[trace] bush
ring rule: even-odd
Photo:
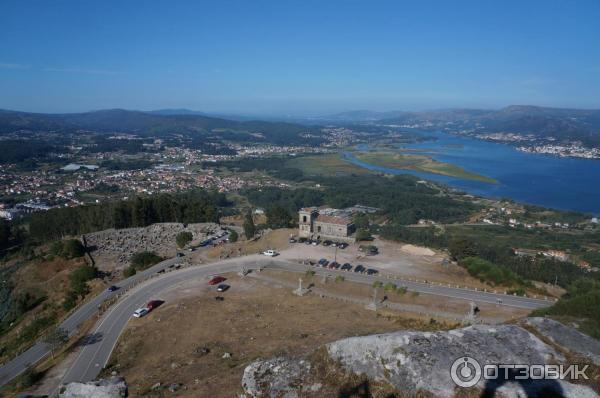
[[[69,259],[81,257],[85,254],[86,250],[82,243],[76,239],[68,239],[70,240],[60,241],[54,242],[51,247],[51,254],[55,256],[59,256],[66,259]]]
[[[77,295],[83,297],[89,292],[89,288],[87,286],[87,281],[91,280],[97,277],[98,271],[94,266],[84,265],[72,271],[69,277],[70,281],[71,291]]]
[[[145,251],[143,252],[139,252],[135,254],[131,258],[131,266],[137,271],[143,270],[162,261],[164,259],[153,252]]]
[[[383,285],[384,284],[380,281],[375,281],[374,283],[373,281],[373,285],[372,283],[373,288],[381,288]]]
[[[336,276],[335,280],[336,284],[337,282],[341,282],[345,281],[345,277],[341,275],[337,275],[339,276]]]
[[[356,241],[371,241],[374,239],[373,238],[368,230],[364,229],[361,229],[357,230],[355,238],[356,238]]]
[[[502,284],[507,285],[522,284],[523,282],[520,277],[507,268],[492,263],[486,260],[476,257],[468,257],[460,260],[460,265],[468,269],[469,274],[477,278],[483,282],[490,282],[493,284]]]
[[[177,234],[176,239],[177,246],[180,248],[184,247],[193,240],[193,236],[191,232],[185,231],[184,231]]]
[[[385,292],[391,292],[396,291],[397,288],[396,285],[390,282],[389,282],[385,284],[384,289]]]
[[[136,270],[134,267],[130,266],[123,271],[123,276],[127,278],[128,277],[130,277],[136,274]]]
[[[235,230],[231,230],[229,234],[229,242],[233,243],[237,242],[238,238],[239,238],[238,234]]]
[[[567,294],[561,298],[551,307],[535,311],[534,314],[539,316],[552,315],[559,316],[576,317],[582,319],[580,330],[596,338],[600,338],[600,282],[587,278],[582,278],[569,285],[567,289]]]

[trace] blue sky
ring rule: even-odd
[[[118,107],[132,109],[186,108],[205,111],[256,114],[320,114],[352,109],[409,110],[454,107],[499,107],[511,104],[529,104],[570,107],[600,108],[600,1],[398,1],[284,1],[91,1],[1,0],[0,5],[0,108],[44,112],[69,112]]]

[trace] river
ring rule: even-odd
[[[392,174],[411,174],[426,179],[443,183],[472,194],[493,198],[510,198],[516,201],[564,210],[571,210],[596,214],[600,214],[600,160],[556,157],[551,155],[524,153],[516,150],[513,146],[439,132],[425,134],[437,139],[408,144],[401,144],[402,148],[416,150],[439,161],[454,164],[472,172],[494,178],[499,183],[493,184],[423,172],[395,169],[377,166],[360,161],[348,152],[344,153],[344,158],[354,164],[372,170]],[[362,145],[361,150],[369,148]]]

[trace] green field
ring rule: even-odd
[[[384,151],[378,151],[374,152],[353,152],[354,156],[361,161],[378,166],[389,168],[411,170],[436,174],[460,178],[490,183],[498,183],[495,179],[468,171],[462,168],[452,164],[437,161],[427,156]]]
[[[305,174],[309,176],[319,175],[320,176],[328,176],[361,175],[372,173],[370,171],[345,161],[337,153],[334,154],[307,156],[289,160],[286,164],[287,167],[298,168]]]

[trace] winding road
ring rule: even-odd
[[[238,271],[243,267],[248,269],[267,268],[282,270],[304,274],[309,266],[275,259],[269,259],[256,255],[253,255],[175,270],[159,274],[157,272],[179,262],[179,257],[167,260],[118,284],[124,290],[128,287],[132,287],[120,297],[116,303],[105,312],[82,343],[79,354],[63,378],[63,383],[76,381],[83,382],[94,380],[107,363],[120,335],[126,326],[134,310],[145,305],[148,301],[160,296],[161,292],[181,282],[191,279],[207,279],[215,274]],[[389,278],[383,275],[371,276],[342,271],[311,267],[317,275],[332,275],[343,274],[346,280],[371,285],[376,279],[385,282],[389,280],[412,291],[445,297],[514,307],[533,310],[551,305],[554,302],[541,299],[521,297],[453,287],[443,285]],[[39,342],[0,369],[0,384],[4,385],[27,368],[50,353],[46,344]],[[117,293],[103,292],[81,307],[60,325],[72,335],[83,321],[98,315],[98,306],[105,300]]]

